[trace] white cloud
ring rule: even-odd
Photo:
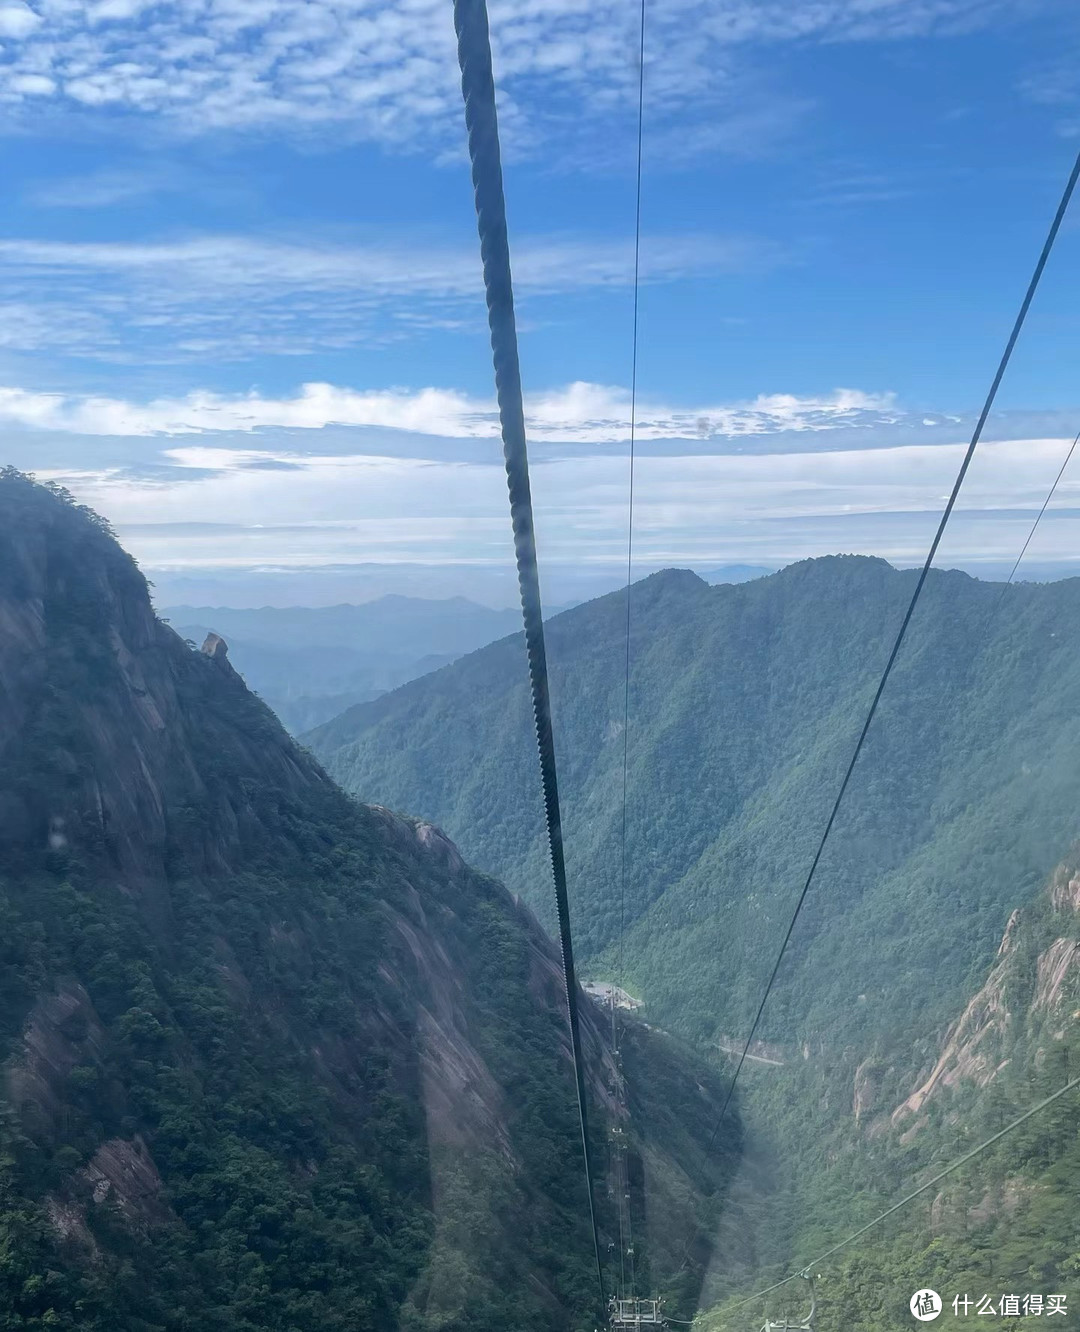
[[[484,326],[480,260],[474,245],[451,246],[423,240],[350,244],[223,235],[156,242],[79,242],[14,238],[0,240],[0,281],[20,309],[35,311],[30,320],[6,322],[0,341],[15,350],[25,328],[25,351],[44,348],[46,329],[56,329],[58,348],[97,358],[157,361],[215,358],[241,361],[261,352],[294,353],[396,340],[431,327]],[[522,299],[626,286],[633,280],[633,253],[629,240],[523,237],[515,246],[515,285]],[[783,257],[775,246],[747,237],[653,235],[642,238],[642,280],[647,283],[749,271],[777,264]]]
[[[476,294],[479,259],[473,250],[421,243],[352,245],[305,243],[225,235],[164,242],[78,242],[26,239],[0,239],[0,264],[11,272],[61,276],[73,274],[120,275],[127,279],[148,278],[155,283],[172,273],[178,285],[288,288],[325,291],[349,290],[397,295],[411,292],[445,297]],[[548,293],[593,286],[626,285],[633,275],[633,246],[627,239],[602,240],[557,236],[550,238],[523,237],[514,247],[514,278],[517,289]],[[742,270],[774,261],[777,253],[765,243],[749,238],[689,234],[682,236],[655,235],[643,237],[641,278],[646,281]]]
[[[0,302],[0,351],[54,351],[78,353],[92,346],[98,355],[107,355],[116,349],[116,341],[105,319],[89,310],[51,307],[47,305],[15,301]]]
[[[148,569],[319,569],[368,562],[505,566],[510,554],[502,463],[494,403],[450,390],[366,391],[312,383],[290,396],[192,394],[144,402],[0,389],[0,411],[9,459],[63,483],[131,534],[128,544]],[[645,401],[641,409],[635,488],[635,548],[642,564],[776,563],[837,550],[869,552],[910,564],[923,555],[966,445],[966,423],[956,417],[902,411],[890,395],[848,389],[808,397],[771,393],[743,403],[679,405]],[[537,519],[545,560],[555,565],[613,567],[625,556],[628,394],[620,388],[578,382],[527,401]],[[1007,562],[1015,555],[1070,443],[1047,416],[1040,434],[1033,418],[993,421],[967,479],[940,558],[943,563]],[[1068,558],[1080,545],[1080,473],[1066,475],[1032,552],[1032,560]],[[1003,437],[1027,427],[1024,438]]]
[[[12,387],[0,387],[0,421],[91,436],[157,436],[282,429],[321,429],[329,426],[380,427],[449,439],[497,438],[499,429],[495,403],[434,387],[415,391],[362,391],[321,383],[307,383],[291,398],[270,398],[254,393],[235,397],[200,390],[178,399],[157,399],[142,404],[114,398],[38,393]],[[840,389],[828,395],[801,398],[784,394],[764,395],[744,403],[683,408],[641,401],[637,415],[637,439],[650,440],[748,436],[894,422],[898,415],[891,395]],[[527,401],[527,425],[533,439],[597,444],[627,439],[630,427],[630,397],[624,389],[577,382],[564,389],[535,396]],[[218,459],[214,466],[245,467],[253,460],[249,453],[202,449],[171,450],[169,456],[185,465],[205,466],[211,452]]]
[[[0,36],[18,40],[25,38],[40,26],[41,18],[27,4],[15,3],[0,6]]]
[[[450,5],[444,0],[389,0],[376,6],[368,0],[179,0],[156,6],[140,0],[35,0],[35,7],[9,0],[0,7],[0,34],[10,40],[0,60],[0,99],[12,114],[47,95],[59,106],[128,111],[165,120],[181,133],[256,128],[299,133],[323,127],[390,145],[445,147],[460,143],[460,109]],[[657,129],[676,111],[702,129],[747,114],[746,55],[732,56],[767,42],[887,40],[941,31],[951,34],[1030,10],[1030,0],[655,0],[650,7],[649,99]],[[501,0],[492,6],[492,27],[507,135],[521,147],[555,133],[572,139],[580,125],[622,120],[635,95],[635,6],[616,0]],[[743,124],[768,138],[784,126]],[[711,147],[728,147],[721,132]]]
[[[54,80],[45,75],[28,73],[14,76],[10,83],[11,88],[18,93],[31,97],[49,96],[56,91],[56,85]]]
[[[289,446],[231,450],[199,444],[169,447],[172,472],[139,479],[123,469],[56,469],[51,473],[131,534],[127,543],[147,568],[316,568],[368,562],[505,565],[511,555],[502,463],[497,442],[464,463],[447,441],[433,441],[405,458],[376,453],[300,452],[293,437]],[[965,445],[952,444],[816,450],[793,444],[786,453],[688,453],[679,447],[639,457],[635,477],[635,548],[641,565],[718,563],[730,560],[773,563],[839,550],[870,552],[910,564],[923,556]],[[980,448],[942,552],[944,564],[1014,557],[1070,441],[1063,439],[989,440]],[[627,469],[623,451],[599,450],[547,462],[532,472],[537,521],[545,564],[616,565],[625,555]],[[1072,556],[1078,544],[1080,481],[1067,475],[1031,558]]]

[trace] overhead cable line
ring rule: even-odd
[[[526,439],[488,18],[485,0],[454,0],[454,15],[489,326],[509,498],[549,846],[556,901],[568,1017],[577,1093],[577,1105],[600,1308],[606,1304],[594,1194],[584,1071],[555,754]]]
[[[1080,1075],[1039,1102],[980,1144],[966,1153],[893,1205],[793,1273],[734,1305],[728,1312],[733,1313],[796,1279],[836,1254],[885,1220],[898,1212],[1011,1132],[1070,1091],[1080,1087]]]
[[[620,908],[618,967],[621,986],[623,969],[623,938],[625,930],[625,896],[627,869],[628,736],[631,646],[631,593],[632,579],[638,348],[643,142],[644,78],[646,0],[641,0],[640,16],[636,178],[635,209],[631,379],[628,516],[626,591],[624,695],[623,704],[622,789]]]
[[[1055,494],[1080,440],[1080,431],[1073,440],[1045,499],[1031,527],[1016,559],[993,607],[988,621],[995,617],[1038,528],[1045,513]]]
[[[981,652],[1002,608],[1004,601],[1044,515],[1055,494],[1080,440],[1080,431],[1072,441],[1063,461],[1016,558],[1005,581],[1001,584],[998,593],[983,621],[976,645],[971,654],[972,661]]]
[[[1011,570],[1006,583],[1006,587],[1011,584],[1032,540],[1073,456],[1080,438],[1080,432],[1078,432],[1071,444],[1063,462],[1032,526]]]
[[[629,460],[624,681],[623,709],[619,916],[617,963],[617,984],[621,990],[624,985],[624,942],[626,925],[627,839],[628,817],[628,745],[630,684],[635,452],[638,352],[644,102],[644,71],[646,16],[646,0],[641,0],[639,24],[636,171],[634,219],[634,251]],[[616,1174],[619,1213],[621,1293],[626,1294],[625,1259],[630,1258],[630,1298],[636,1296],[636,1260],[633,1237],[632,1204],[625,1143],[621,1137],[618,1142],[620,1166]],[[611,996],[612,1014],[612,1043],[621,1104],[626,1118],[625,1086],[617,1028],[615,991]],[[625,1202],[625,1234],[623,1217]]]
[[[987,395],[935,534],[852,754],[782,942],[707,1147],[711,1149],[722,1123],[802,908],[814,880],[821,859],[855,768],[947,526],[1037,289],[1080,175],[1080,157],[1078,153]]]

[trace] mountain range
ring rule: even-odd
[[[589,1331],[599,1319],[558,954],[537,919],[551,911],[521,640],[514,633],[345,713],[297,744],[234,669],[225,639],[211,632],[200,651],[154,615],[145,579],[96,514],[8,469],[0,488],[0,1327],[98,1332],[258,1332],[271,1328],[406,1332]],[[609,1288],[620,1266],[621,1141],[640,1290],[665,1292],[670,1314],[724,1332],[800,1309],[797,1284],[746,1307],[745,1294],[801,1268],[922,1182],[933,1187],[826,1263],[818,1281],[820,1332],[907,1327],[910,1290],[1080,1299],[1080,1097],[1061,1097],[941,1182],[939,1172],[1080,1072],[1079,584],[994,586],[952,571],[933,573],[724,1121],[727,1082],[915,575],[863,557],[830,557],[734,585],[667,570],[632,587],[628,731],[624,729],[625,591],[553,616],[547,629],[580,971],[626,988],[637,1007],[613,1017],[580,995],[601,1252]],[[623,879],[623,741],[628,775]]]
[[[913,1176],[956,1150],[955,1116],[968,1144],[985,1120],[982,1095],[950,1104],[944,1072],[925,1112],[880,1120],[913,1097],[947,1053],[950,1032],[985,984],[1014,911],[1026,919],[1080,831],[1080,580],[1007,586],[933,570],[766,1007],[738,1094],[752,1152],[766,1158],[774,1186],[745,1200],[743,1228],[757,1235],[754,1261],[714,1272],[713,1299],[816,1251],[899,1196]],[[640,1001],[647,1021],[679,1033],[728,1072],[747,1033],[917,575],[869,557],[837,556],[803,562],[741,585],[711,586],[689,571],[667,570],[632,587],[628,732],[624,732],[626,593],[612,594],[552,618],[548,641],[572,907],[584,975],[621,983]],[[550,923],[522,643],[516,634],[340,716],[305,737],[328,771],[362,798],[416,811],[446,828],[473,862],[499,876]],[[1050,1058],[1044,1027],[1032,1027],[1009,991],[1010,1031],[1020,1047],[960,1090],[991,1087],[1019,1114],[1031,1079]],[[1059,917],[1054,937],[1027,948],[1025,967],[1066,968],[1055,1002],[1054,1041],[1064,1050],[1075,1033],[1075,959],[1064,943],[1075,927]],[[878,1326],[905,1326],[906,1309],[889,1306]],[[1059,1221],[1045,1242],[1069,1244]],[[993,1186],[1007,1187],[1007,1169],[999,1159]],[[625,878],[622,781],[626,743]]]
[[[432,824],[360,804],[341,792],[238,676],[219,637],[196,651],[153,613],[145,580],[102,520],[64,494],[7,469],[0,479],[0,1327],[71,1332],[473,1332],[593,1328],[599,1315],[558,954],[529,911],[492,878],[472,869]],[[627,1097],[618,1099],[608,1016],[581,996],[602,1253],[609,1278],[617,1256],[611,1130],[624,1129],[642,1278],[683,1265],[678,1284],[690,1309],[739,1149],[738,1125],[706,1150],[721,1091],[718,1077],[676,1041],[637,1023],[620,1042]]]

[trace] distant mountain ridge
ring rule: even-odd
[[[767,576],[777,571],[774,565],[767,566],[746,564],[729,564],[708,568],[698,568],[693,571],[710,583],[739,583]]]
[[[700,1040],[744,1027],[778,930],[795,895],[917,574],[868,557],[840,556],[807,561],[744,584],[710,587],[690,571],[669,570],[633,586],[632,609],[626,944],[628,963],[653,1012]],[[856,1000],[898,1028],[955,1000],[969,968],[989,960],[1021,884],[1039,884],[1075,835],[1075,793],[1080,777],[1080,580],[1012,587],[998,611],[1000,586],[934,570],[875,725],[765,1028],[830,1029]],[[451,830],[468,852],[544,911],[546,875],[521,639],[513,635],[328,723],[306,738],[337,779],[366,798],[420,811]],[[602,965],[620,920],[621,743],[625,597],[616,593],[554,617],[547,631],[571,884],[581,953]],[[826,990],[808,1006],[799,998],[803,975],[827,974]],[[917,919],[942,911],[948,925],[920,938]],[[893,921],[871,952],[861,942]],[[919,954],[902,960],[915,938]]]
[[[390,594],[368,602],[321,607],[265,607],[249,608],[178,605],[164,607],[161,613],[182,636],[200,644],[209,632],[221,633],[230,645],[230,659],[252,689],[259,693],[293,734],[308,731],[359,703],[368,701],[519,629],[520,613],[516,608],[494,609],[461,596],[439,599]],[[736,583],[767,575],[773,570],[765,566],[727,565],[701,572],[711,582]],[[547,614],[559,614],[559,607],[550,607]]]
[[[182,637],[201,643],[209,631],[221,634],[229,643],[231,660],[253,690],[259,693],[293,733],[308,729],[358,702],[366,701],[515,629],[518,612],[492,609],[459,596],[443,600],[417,598],[392,594],[370,602],[323,607],[281,607],[241,608],[176,605],[161,610]]]
[[[716,1294],[760,1287],[818,1254],[1050,1088],[1070,1047],[1078,1064],[1075,868],[1057,871],[1080,830],[1080,579],[1004,587],[954,571],[932,571],[757,1034],[765,1061],[745,1065],[737,1096],[750,1133],[776,1167],[776,1192],[745,1195],[739,1217],[758,1254],[739,1282],[739,1262],[721,1265]],[[627,988],[644,1000],[647,1020],[683,1034],[729,1069],[747,1031],[918,573],[863,556],[814,559],[739,585],[710,586],[687,569],[656,574],[632,587],[626,883],[621,878],[625,594],[612,594],[551,619],[548,646],[572,910],[583,974],[610,980],[623,953]],[[451,830],[474,861],[494,871],[545,915],[547,876],[522,640],[516,634],[341,716],[306,738],[339,781],[367,798],[419,810]],[[1061,1112],[1010,1144],[845,1261],[848,1282],[820,1312],[821,1332],[899,1327],[911,1291],[950,1268],[999,1286],[992,1246],[1007,1250],[1018,1268],[1038,1260],[1048,1290],[1080,1273],[1073,1221],[1076,1107]],[[1016,1234],[994,1223],[996,1199],[1025,1219]],[[747,1325],[743,1309],[705,1325],[732,1331]],[[1003,936],[1018,941],[998,971]]]

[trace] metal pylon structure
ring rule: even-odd
[[[612,1189],[618,1215],[619,1237],[619,1264],[616,1294],[608,1301],[608,1332],[638,1332],[642,1329],[659,1329],[668,1327],[663,1311],[663,1299],[638,1297],[636,1289],[636,1264],[633,1232],[631,1192],[627,1160],[628,1136],[622,1125],[629,1122],[629,1114],[616,1014],[614,987],[610,997],[612,1050],[615,1072],[614,1096],[620,1108],[622,1123],[611,1128]]]
[[[785,1318],[781,1320],[772,1320],[766,1319],[762,1332],[814,1332],[814,1319],[816,1308],[816,1296],[812,1277],[808,1271],[800,1274],[809,1284],[810,1309],[802,1318],[795,1320]]]
[[[625,1298],[612,1297],[609,1306],[609,1327],[612,1332],[636,1332],[640,1329],[651,1329],[668,1327],[663,1314],[663,1300],[651,1298]]]

